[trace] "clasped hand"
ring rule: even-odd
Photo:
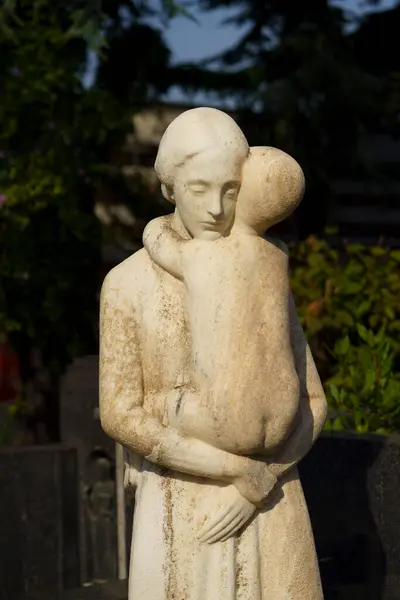
[[[210,504],[207,511],[209,516],[199,532],[198,537],[201,542],[210,544],[226,540],[234,535],[250,520],[256,511],[266,499],[274,487],[277,480],[265,464],[250,460],[243,475],[234,479],[231,484],[221,488],[217,488],[214,497],[210,499]]]
[[[232,484],[218,489],[214,497],[210,499],[210,503],[207,508],[208,516],[205,523],[200,530],[198,534],[199,541],[210,544],[217,542],[226,540],[240,530],[250,519],[258,508],[241,495],[235,486]]]

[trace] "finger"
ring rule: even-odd
[[[242,510],[240,514],[236,525],[234,531],[233,529],[229,532],[222,538],[220,538],[220,541],[224,541],[235,534],[237,532],[247,523],[248,523],[254,514],[255,511],[253,507],[252,509]]]
[[[208,536],[204,543],[212,544],[222,540],[229,537],[234,534],[242,520],[241,516],[239,514],[235,519],[231,521],[223,528],[220,531],[216,532],[212,535]]]
[[[199,538],[203,542],[207,541],[208,539],[221,531],[234,520],[239,516],[241,511],[236,509],[228,511],[223,518],[216,519],[208,526],[206,530],[200,532]]]
[[[243,517],[238,523],[233,530],[229,532],[218,540],[222,542],[224,542],[225,541],[234,535],[241,530],[242,527],[247,523],[249,519],[247,517]]]
[[[240,507],[237,507],[229,505],[223,505],[221,509],[204,524],[197,537],[202,537],[207,534],[219,524],[227,519],[231,518],[240,512]]]
[[[225,518],[219,521],[215,525],[212,529],[208,531],[208,533],[202,536],[202,541],[207,541],[216,535],[220,535],[222,531],[232,523],[235,523],[241,516],[241,511],[234,510],[227,514]]]
[[[231,521],[237,517],[237,513],[229,512],[221,518],[214,520],[206,530],[200,532],[199,538],[201,541],[205,541],[211,536],[217,533],[226,527]]]

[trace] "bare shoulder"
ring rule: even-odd
[[[102,296],[112,296],[121,298],[129,298],[134,302],[144,291],[145,287],[154,276],[151,259],[145,249],[141,249],[126,259],[111,270],[105,278],[102,287]]]
[[[152,242],[154,238],[157,238],[160,234],[165,233],[170,233],[173,231],[172,226],[172,216],[174,215],[169,214],[155,218],[149,221],[146,226],[143,232],[143,236],[144,246],[147,247],[146,242]]]

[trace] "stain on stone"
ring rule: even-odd
[[[179,396],[175,410],[175,412],[176,416],[177,416],[179,412],[181,407],[184,394],[184,392],[182,391]]]

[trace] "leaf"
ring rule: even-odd
[[[329,383],[327,387],[329,392],[333,398],[337,401],[339,400],[339,391],[336,385],[332,383]]]
[[[375,371],[369,370],[365,373],[365,379],[364,388],[366,392],[372,392],[373,389],[375,385],[376,379]]]
[[[342,324],[348,327],[353,327],[354,325],[354,320],[351,314],[350,313],[343,310],[337,310],[336,316],[336,320]]]
[[[346,336],[340,340],[336,342],[334,349],[335,354],[340,355],[344,355],[348,353],[350,346],[350,340],[348,336]]]
[[[368,342],[368,331],[364,326],[360,324],[356,324],[357,331],[360,337],[363,341]]]
[[[395,319],[395,313],[392,307],[385,305],[384,309],[384,313],[388,318],[392,320]]]
[[[369,300],[365,300],[357,307],[356,312],[357,316],[361,316],[370,310],[371,306],[371,300],[367,299]]]
[[[365,247],[361,244],[359,244],[353,243],[355,244],[348,244],[346,247],[346,249],[349,254],[359,254],[365,251]]]
[[[400,262],[400,250],[392,250],[390,253],[390,257],[394,259],[395,261]]]
[[[340,418],[338,417],[334,419],[334,420],[331,427],[333,431],[342,431],[344,428],[343,424]]]
[[[362,431],[365,426],[365,417],[362,411],[358,410],[356,410],[354,414],[354,418],[356,429],[356,430],[361,431]]]
[[[377,246],[370,248],[370,251],[373,256],[382,256],[387,254],[387,250],[384,248]]]
[[[351,282],[346,282],[342,287],[342,289],[343,293],[351,295],[355,295],[359,293],[363,288],[363,284],[359,283]]]
[[[359,366],[361,367],[362,371],[367,371],[371,369],[372,369],[373,362],[370,350],[369,350],[368,346],[361,346],[358,350],[358,361],[360,364]]]

